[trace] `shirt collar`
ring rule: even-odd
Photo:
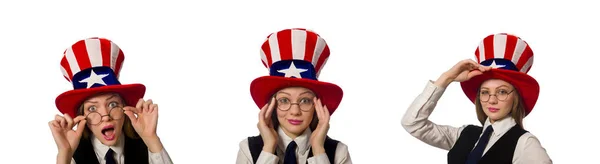
[[[309,138],[312,132],[308,127],[301,135],[297,137],[293,140],[288,136],[287,136],[283,130],[283,127],[279,127],[277,131],[278,131],[278,135],[280,140],[278,141],[279,149],[281,149],[284,153],[288,145],[291,141],[295,141],[298,146],[297,145],[297,149],[296,153],[301,152],[301,154],[307,151],[310,145]]]
[[[516,125],[516,122],[512,117],[508,116],[500,120],[496,121],[492,124],[490,121],[489,116],[486,120],[483,127],[485,130],[488,126],[492,126],[492,127],[494,130],[492,134],[493,135],[496,137],[497,137],[501,136],[509,130]]]
[[[104,157],[110,148],[111,149],[114,151],[114,152],[118,160],[123,154],[124,146],[124,136],[122,135],[118,138],[117,143],[113,146],[109,146],[105,145],[97,138],[92,134],[91,136],[92,140],[92,144],[96,155],[102,159],[104,159]]]

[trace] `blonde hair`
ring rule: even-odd
[[[131,123],[131,121],[128,116],[124,116],[123,119],[125,119],[124,122],[123,127],[122,129],[126,136],[133,139],[137,139],[140,138],[139,136],[133,127]],[[89,139],[89,135],[92,133],[89,128],[86,128],[83,133],[82,136],[83,138],[88,139]],[[82,103],[79,108],[77,112],[77,115],[84,115],[84,104]],[[126,104],[124,100],[120,95],[116,94],[114,95],[118,95],[122,102],[124,107]],[[104,93],[98,93],[100,94],[96,94],[96,95],[100,95]]]
[[[514,96],[511,112],[509,114],[515,121],[517,125],[524,129],[524,127],[522,121],[525,115],[525,111],[523,102],[519,92],[515,89],[513,96]],[[476,105],[476,111],[479,122],[483,125],[484,125],[485,121],[488,117],[483,110],[483,108],[480,99],[480,93],[479,95],[480,90],[478,90],[478,93],[475,101]]]

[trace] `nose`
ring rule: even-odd
[[[498,99],[496,95],[490,95],[488,102],[490,104],[497,104],[498,103]]]
[[[104,108],[104,110],[105,112],[100,113],[102,114],[102,118],[101,119],[106,122],[106,121],[110,121],[112,118],[108,115],[110,115],[110,110],[106,108]]]
[[[300,110],[299,104],[292,104],[290,108],[289,113],[293,115],[299,115],[301,112],[301,108]]]

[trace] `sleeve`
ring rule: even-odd
[[[433,111],[438,101],[446,89],[437,86],[430,80],[423,91],[412,103],[407,110],[402,119],[402,125],[404,129],[414,137],[430,145],[446,150],[451,149],[460,135],[460,132],[467,126],[455,127],[444,125],[438,125],[427,119]]]
[[[248,144],[248,140],[246,139],[242,141],[241,141],[239,145],[240,149],[239,149],[236,161],[236,164],[254,164],[251,162],[253,162],[252,158]],[[277,164],[278,160],[279,160],[277,156],[271,153],[266,152],[262,150],[258,158],[256,164]]]
[[[75,159],[74,161],[73,157],[70,163],[72,164],[76,164]]]
[[[334,163],[337,164],[352,164],[352,163],[348,149],[347,145],[341,142],[338,142],[336,150],[335,155]],[[307,159],[308,163],[309,164],[330,164],[327,154],[323,153],[323,154],[316,156],[310,157],[312,158]]]
[[[160,152],[154,153],[150,152],[150,150],[148,150],[149,163],[152,164],[171,164],[173,163],[165,148],[163,148]]]
[[[552,164],[553,162],[548,155],[545,149],[541,145],[540,141],[534,136],[529,132],[522,135],[518,140],[513,159],[513,163],[518,164]]]

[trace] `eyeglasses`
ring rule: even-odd
[[[484,102],[488,102],[490,99],[492,95],[497,97],[496,98],[500,101],[505,101],[508,97],[514,90],[514,88],[512,91],[508,92],[506,90],[502,90],[498,91],[494,94],[490,94],[489,91],[480,91],[479,96],[481,101]]]
[[[97,112],[93,112],[89,113],[86,117],[87,122],[91,125],[96,125],[102,122],[102,118],[106,116],[110,116],[108,117],[113,120],[118,120],[123,118],[124,112],[123,108],[121,107],[114,107],[109,111],[109,115],[101,115],[101,114]]]
[[[298,103],[293,103],[287,98],[279,98],[281,99],[276,99],[277,101],[277,106],[279,110],[283,111],[287,111],[292,108],[290,107],[293,105],[297,105],[300,107],[301,111],[308,112],[313,108],[314,104],[312,100],[313,99],[305,98],[300,99]]]

